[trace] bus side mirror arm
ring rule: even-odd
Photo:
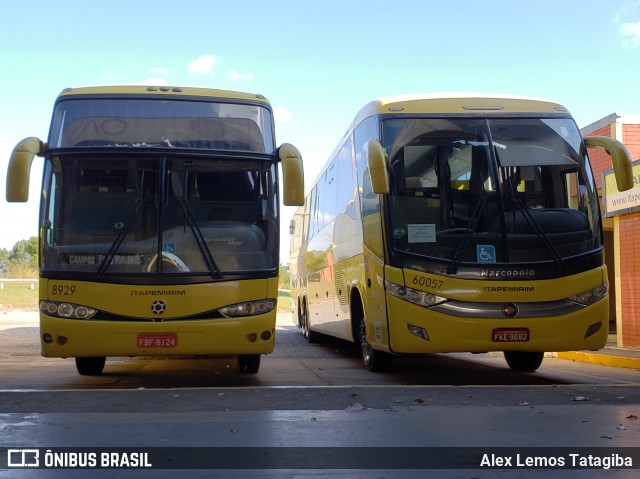
[[[28,201],[29,193],[29,179],[32,162],[35,156],[42,156],[46,148],[46,144],[37,138],[33,137],[29,137],[19,142],[14,149],[9,160],[6,183],[6,200],[9,202],[24,202]]]
[[[386,194],[390,192],[389,177],[387,167],[387,161],[386,154],[382,146],[378,140],[372,139],[367,142],[364,147],[367,158],[367,163],[370,175],[373,192],[377,194]]]
[[[633,188],[633,174],[630,155],[625,146],[619,141],[609,137],[597,136],[589,136],[584,138],[585,145],[588,147],[600,147],[606,150],[611,157],[615,175],[618,191],[622,192]]]
[[[282,165],[283,179],[283,204],[287,206],[302,206],[304,203],[304,175],[302,158],[300,153],[296,147],[287,143],[283,143],[278,150],[278,155]]]

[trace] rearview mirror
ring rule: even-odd
[[[29,137],[19,142],[14,149],[10,158],[7,172],[6,187],[6,200],[9,202],[24,202],[28,201],[30,172],[32,162],[35,156],[43,154],[47,145],[37,138],[33,137]]]
[[[284,142],[278,150],[278,155],[281,161],[283,176],[283,204],[287,206],[302,206],[304,203],[304,176],[302,158],[300,153],[297,148],[290,144]]]
[[[615,175],[618,191],[622,192],[633,188],[633,174],[630,155],[625,146],[619,141],[609,137],[599,136],[588,136],[583,139],[587,147],[600,147],[606,150],[611,157]]]
[[[373,192],[377,194],[384,194],[389,193],[390,189],[387,168],[386,154],[382,146],[378,140],[372,139],[365,144],[365,152],[367,156],[367,161]]]

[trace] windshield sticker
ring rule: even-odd
[[[495,246],[491,245],[476,245],[477,261],[479,263],[496,263],[496,255]]]
[[[65,256],[68,264],[79,265],[98,265],[102,263],[107,255],[103,254],[69,254]],[[142,264],[143,255],[137,254],[117,254],[112,257],[111,264],[122,265],[138,265]]]
[[[175,242],[165,242],[162,250],[168,253],[176,254],[177,251],[176,244]]]
[[[436,242],[436,231],[435,224],[408,224],[408,243],[432,243]]]

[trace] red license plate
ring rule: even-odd
[[[137,346],[140,348],[172,348],[177,346],[178,342],[178,337],[176,333],[141,333],[137,335]]]
[[[525,342],[529,341],[530,337],[529,329],[525,328],[500,328],[492,330],[492,334],[493,342]]]

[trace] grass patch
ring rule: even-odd
[[[291,312],[291,295],[290,290],[279,289],[278,292],[277,306],[277,310],[281,312]]]
[[[38,287],[35,283],[33,291],[30,284],[22,283],[3,283],[4,287],[0,291],[0,310],[5,311],[19,310],[20,311],[38,311]]]

